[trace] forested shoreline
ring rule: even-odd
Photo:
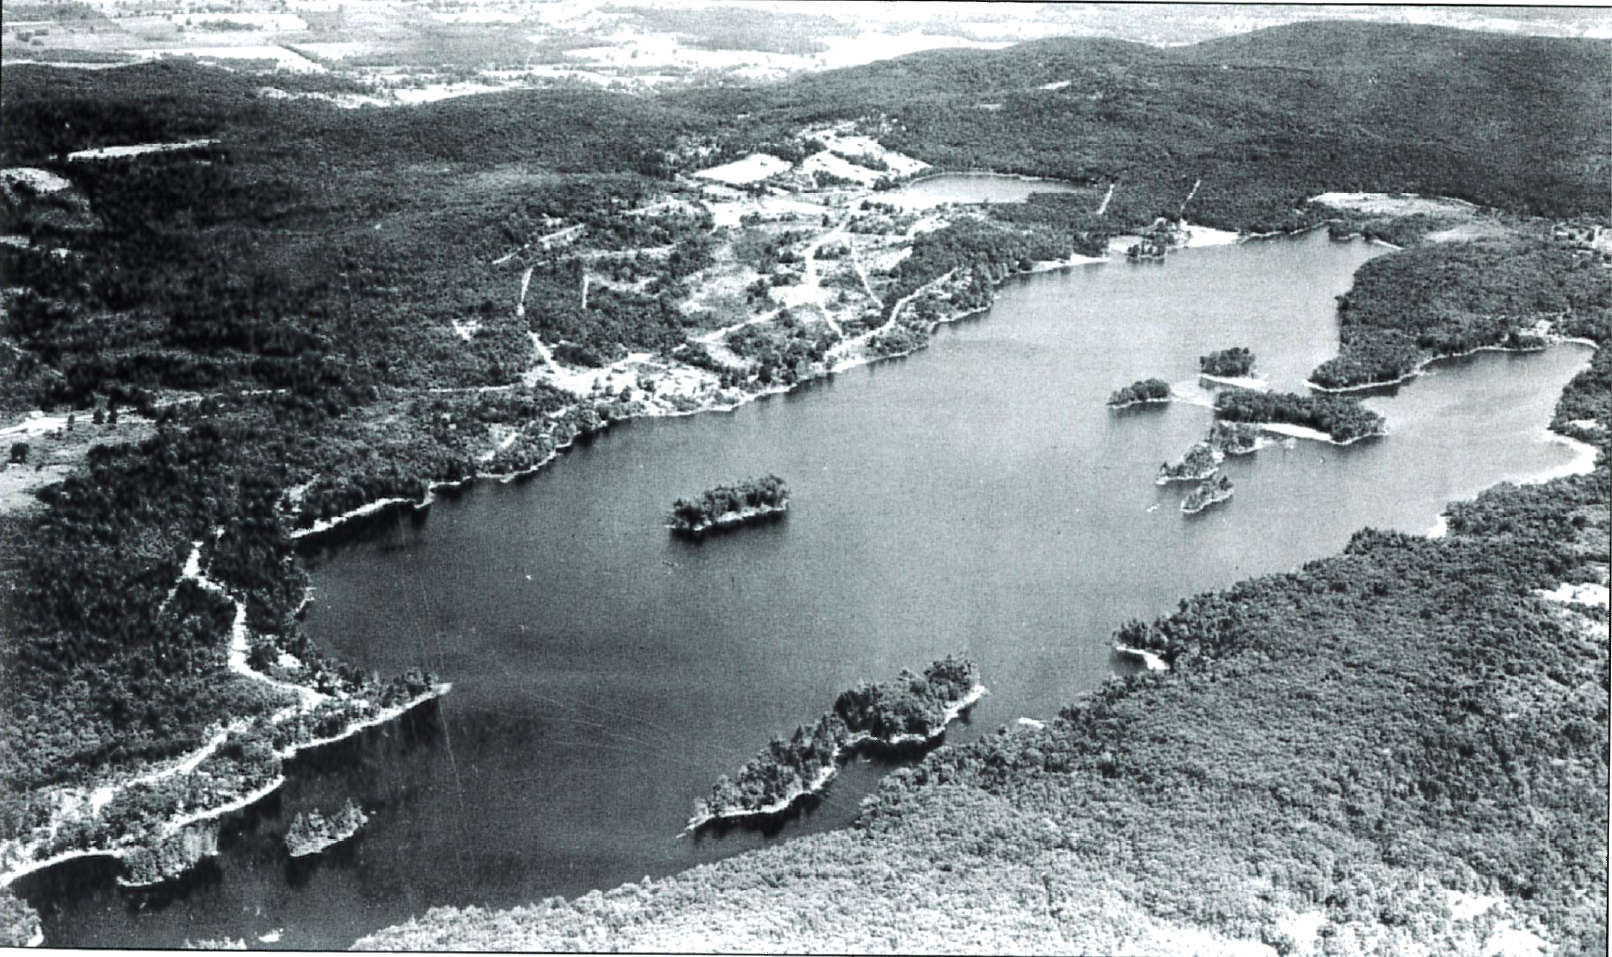
[[[950,656],[929,665],[921,675],[905,670],[895,680],[872,684],[864,683],[839,695],[833,707],[810,726],[798,726],[788,740],[775,736],[769,745],[731,777],[721,776],[704,799],[697,800],[688,827],[694,831],[716,820],[782,814],[795,800],[823,789],[832,779],[840,763],[858,749],[870,747],[888,749],[928,743],[942,734],[947,724],[984,692],[976,665],[969,659]]]

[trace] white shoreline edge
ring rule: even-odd
[[[943,719],[929,735],[899,734],[887,739],[878,739],[864,732],[854,736],[835,748],[828,763],[812,782],[762,808],[730,810],[715,814],[708,813],[691,817],[681,834],[693,833],[711,822],[775,815],[786,811],[799,799],[821,790],[836,776],[842,756],[866,743],[875,742],[885,747],[924,743],[939,738],[960,714],[990,692],[983,684],[976,683],[969,693],[947,708]]]
[[[1267,379],[1252,376],[1242,377],[1220,376],[1199,372],[1199,379],[1213,383],[1253,391],[1269,391],[1270,387]]]
[[[1384,429],[1375,430],[1343,441],[1335,439],[1330,435],[1313,428],[1280,422],[1260,422],[1256,423],[1247,423],[1255,426],[1261,430],[1290,437],[1317,441],[1339,446],[1347,446],[1366,439],[1384,436],[1390,434]]]
[[[1148,671],[1169,671],[1169,665],[1156,653],[1148,650],[1120,644],[1116,644],[1113,649],[1121,654],[1140,658]]]
[[[1412,370],[1394,379],[1347,386],[1327,387],[1306,379],[1303,384],[1309,390],[1326,394],[1343,394],[1366,391],[1404,384],[1424,374],[1429,366],[1442,361],[1467,357],[1486,352],[1494,352],[1518,354],[1530,354],[1543,352],[1553,346],[1563,344],[1575,344],[1597,349],[1601,346],[1593,340],[1582,337],[1547,336],[1543,346],[1536,348],[1513,348],[1497,345],[1480,346],[1463,352],[1440,354],[1423,360]]]
[[[781,505],[748,507],[735,511],[723,512],[711,521],[702,525],[685,527],[669,522],[665,527],[675,532],[681,532],[697,536],[713,529],[741,524],[755,518],[787,513],[788,508],[787,501]]]
[[[1153,398],[1132,400],[1116,405],[1110,403],[1105,406],[1112,411],[1117,411],[1143,405],[1158,404],[1168,404],[1176,400],[1173,395],[1165,398]]]
[[[1223,492],[1217,492],[1197,507],[1189,507],[1187,501],[1183,501],[1180,508],[1183,515],[1193,515],[1198,514],[1217,504],[1231,499],[1235,493],[1231,489]]]
[[[282,760],[291,758],[301,751],[341,741],[367,729],[389,722],[420,705],[440,697],[452,689],[452,683],[443,682],[407,701],[384,709],[368,718],[351,724],[338,734],[294,744],[275,752]],[[159,830],[159,838],[165,838],[192,824],[220,817],[243,809],[265,798],[285,783],[286,777],[283,771],[266,784],[222,805],[182,815],[163,823]],[[122,846],[68,851],[46,859],[23,862],[0,874],[0,888],[7,887],[19,878],[71,860],[92,857],[110,857],[121,859],[139,845],[137,841]]]

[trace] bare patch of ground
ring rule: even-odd
[[[152,435],[156,429],[150,421],[136,417],[131,413],[114,425],[95,425],[88,415],[79,415],[70,431],[65,424],[65,416],[42,416],[10,422],[0,431],[0,515],[20,515],[43,507],[36,497],[38,490],[63,479],[82,465],[90,449],[95,445],[138,442]],[[28,445],[26,460],[21,463],[10,463],[10,450],[18,442]]]
[[[1474,217],[1480,209],[1466,201],[1445,197],[1425,197],[1413,194],[1383,193],[1354,193],[1332,192],[1311,197],[1309,201],[1316,204],[1373,215],[1393,217],[1401,216],[1422,215],[1455,218]]]

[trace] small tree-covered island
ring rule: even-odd
[[[1171,398],[1171,386],[1165,381],[1158,378],[1147,378],[1133,383],[1111,393],[1106,403],[1110,408],[1121,409],[1141,404],[1169,402]]]
[[[1200,374],[1218,378],[1241,378],[1251,376],[1253,372],[1255,359],[1254,354],[1246,347],[1234,347],[1217,351],[1199,358]]]
[[[668,526],[674,533],[697,536],[716,528],[728,527],[765,518],[786,512],[789,501],[789,490],[783,479],[770,474],[760,479],[749,479],[732,486],[718,486],[695,498],[679,499],[673,505]]]
[[[1160,467],[1156,482],[1161,485],[1183,481],[1198,481],[1211,477],[1218,469],[1223,454],[1208,442],[1199,442],[1190,447],[1180,460],[1174,463],[1164,463]]]
[[[1223,474],[1205,480],[1196,485],[1182,502],[1180,507],[1183,514],[1190,515],[1199,513],[1216,504],[1230,499],[1234,492],[1233,484],[1228,476]]]
[[[930,665],[921,676],[905,670],[893,681],[862,685],[840,694],[833,708],[812,725],[798,727],[788,740],[776,737],[732,778],[720,777],[707,797],[697,801],[687,827],[694,831],[716,820],[774,815],[787,811],[797,799],[820,791],[833,779],[841,761],[859,749],[892,749],[921,746],[941,736],[947,725],[985,694],[975,663],[967,658],[949,656]]]
[[[327,817],[316,809],[305,813],[299,812],[293,820],[286,833],[284,843],[290,857],[297,858],[317,854],[355,835],[369,821],[369,816],[350,797],[339,811]]]

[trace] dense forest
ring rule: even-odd
[[[1257,426],[1246,423],[1221,421],[1217,421],[1213,424],[1205,441],[1213,448],[1225,455],[1244,455],[1257,451],[1260,443],[1261,433]]]
[[[1349,397],[1325,395],[1301,395],[1290,393],[1271,393],[1239,389],[1218,393],[1214,406],[1217,417],[1231,422],[1252,423],[1283,423],[1314,429],[1327,434],[1334,442],[1347,443],[1365,437],[1381,434],[1386,426],[1382,416],[1366,408],[1357,400]]]
[[[1244,347],[1234,347],[1216,351],[1199,358],[1200,374],[1221,377],[1246,377],[1252,375],[1255,358],[1252,352]]]
[[[748,479],[733,485],[719,485],[694,498],[678,499],[672,507],[670,518],[672,530],[696,535],[717,526],[733,524],[782,512],[788,507],[789,491],[786,483],[779,477],[770,474],[758,479]]]
[[[1312,382],[1326,388],[1353,387],[1393,381],[1408,375],[1429,359],[1468,352],[1481,347],[1528,348],[1518,337],[1545,319],[1555,333],[1605,342],[1610,331],[1605,305],[1612,300],[1612,276],[1590,256],[1569,247],[1539,240],[1428,244],[1368,262],[1356,273],[1352,289],[1341,300],[1340,354],[1312,372]]]
[[[707,797],[696,802],[693,828],[716,818],[753,814],[769,814],[783,812],[795,798],[823,787],[852,750],[868,747],[891,747],[925,743],[938,736],[960,708],[980,692],[978,669],[969,659],[950,656],[931,664],[921,675],[905,670],[893,681],[860,685],[839,695],[832,709],[810,726],[799,726],[788,740],[775,736],[766,748],[741,768],[734,778],[720,777]]]

